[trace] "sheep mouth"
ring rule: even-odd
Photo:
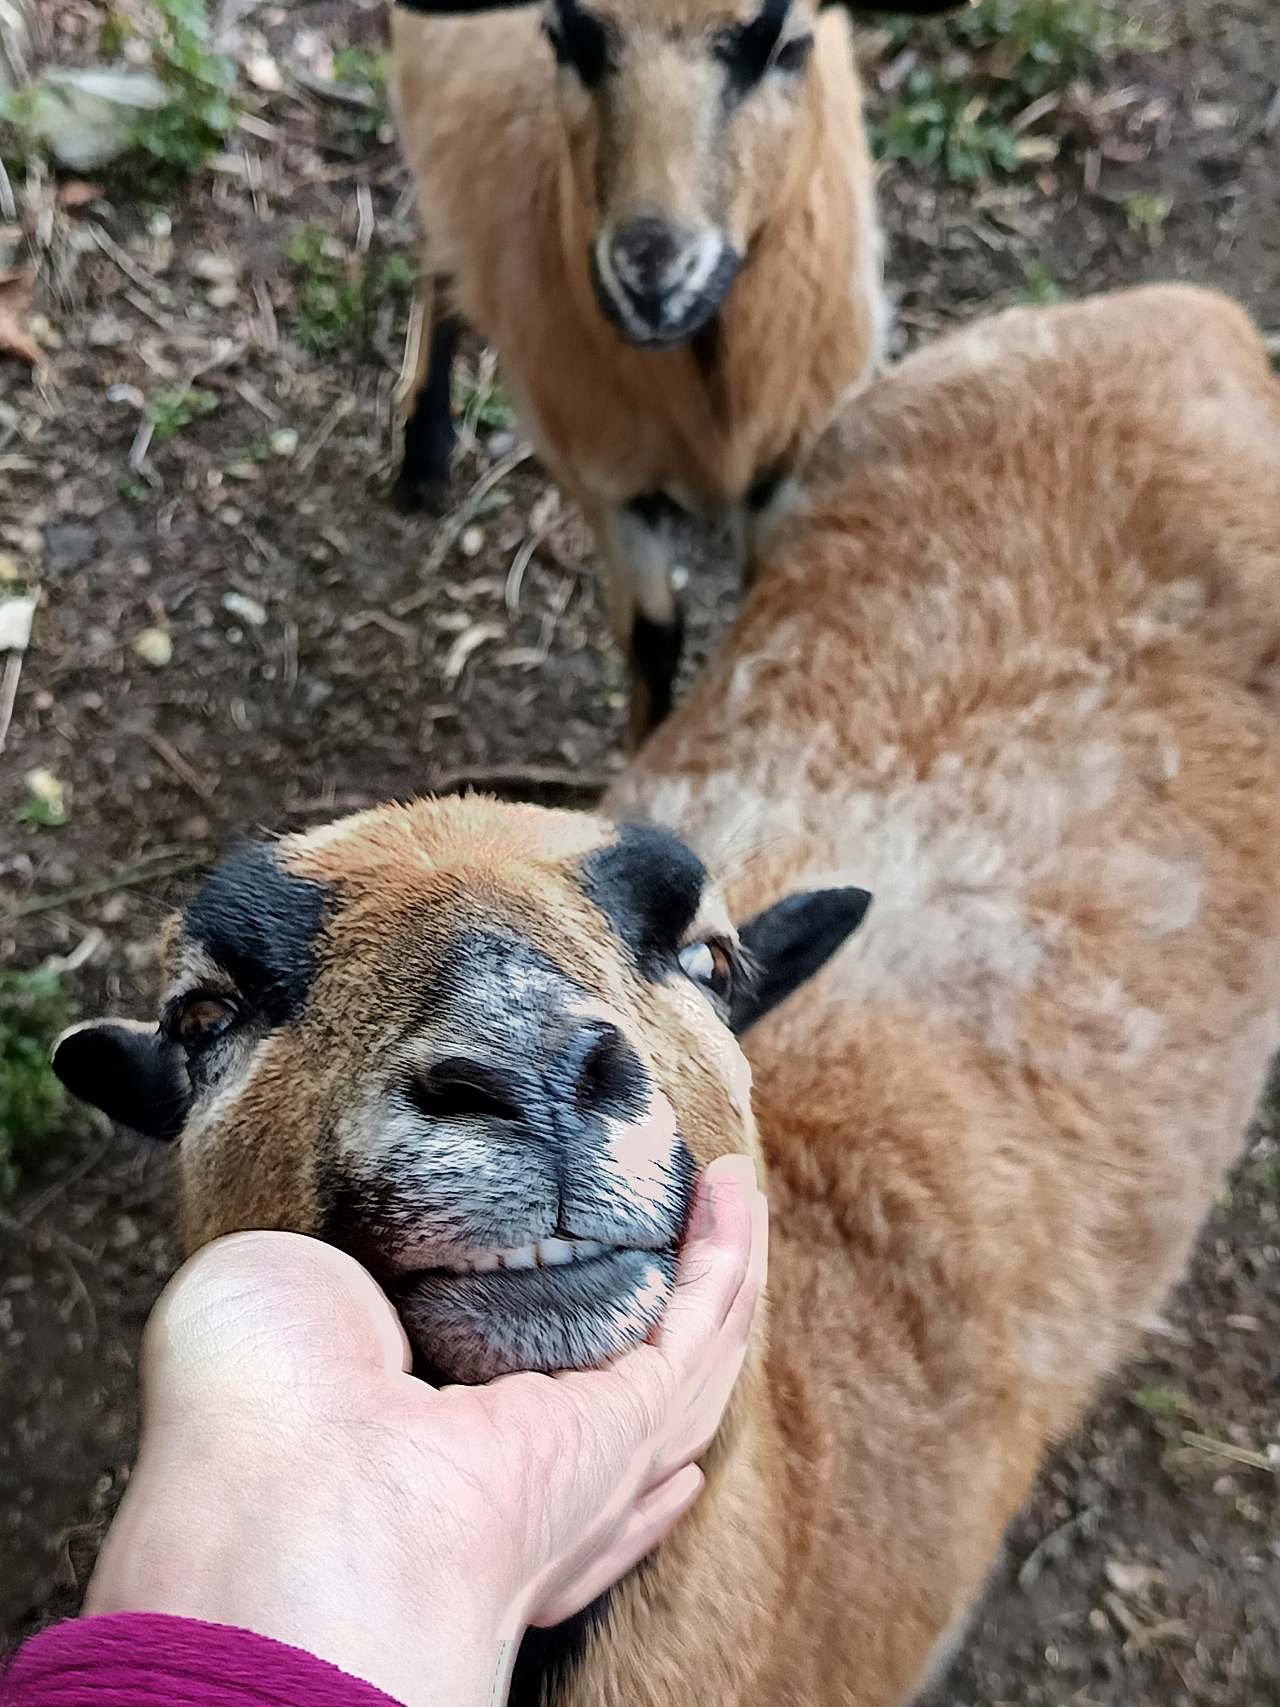
[[[517,1371],[551,1372],[595,1367],[643,1340],[665,1312],[674,1287],[678,1249],[607,1245],[596,1240],[541,1240],[506,1252],[462,1253],[448,1265],[401,1276],[394,1287],[394,1300],[412,1347],[428,1375],[462,1383],[481,1383]]]

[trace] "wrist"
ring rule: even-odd
[[[498,1549],[468,1546],[465,1557],[443,1557],[438,1535],[404,1534],[376,1514],[350,1463],[332,1464],[301,1453],[286,1467],[258,1452],[231,1474],[226,1451],[212,1452],[209,1475],[186,1448],[178,1464],[168,1454],[145,1450],[89,1585],[85,1613],[153,1612],[244,1629],[316,1655],[410,1707],[491,1707],[506,1700],[505,1680],[522,1631],[514,1627]]]

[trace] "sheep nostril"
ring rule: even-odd
[[[480,1119],[512,1121],[522,1120],[526,1113],[521,1085],[516,1076],[499,1068],[457,1056],[439,1061],[412,1083],[411,1093],[418,1110],[436,1120]]]
[[[623,1118],[643,1105],[645,1078],[639,1059],[621,1032],[613,1025],[601,1024],[584,1033],[570,1053],[573,1101],[579,1114],[600,1114]]]

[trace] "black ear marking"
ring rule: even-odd
[[[61,1036],[52,1048],[51,1063],[54,1073],[74,1097],[103,1111],[112,1119],[148,1137],[169,1141],[180,1134],[190,1107],[191,1092],[181,1047],[161,1037],[158,1027],[124,1020],[102,1019],[75,1026]]]
[[[859,925],[872,899],[867,891],[851,887],[806,892],[789,896],[754,917],[740,931],[741,945],[756,967],[756,976],[740,985],[731,1002],[730,1027],[739,1036],[821,969]]]

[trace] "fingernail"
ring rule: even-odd
[[[689,1237],[694,1238],[706,1238],[714,1235],[717,1219],[715,1198],[717,1190],[727,1187],[749,1201],[755,1187],[755,1170],[753,1160],[747,1155],[733,1154],[717,1158],[706,1168],[698,1184],[693,1214],[689,1226]]]
[[[722,1181],[734,1183],[745,1194],[758,1188],[758,1177],[754,1159],[746,1153],[732,1153],[717,1158],[708,1166],[705,1177],[710,1185]]]

